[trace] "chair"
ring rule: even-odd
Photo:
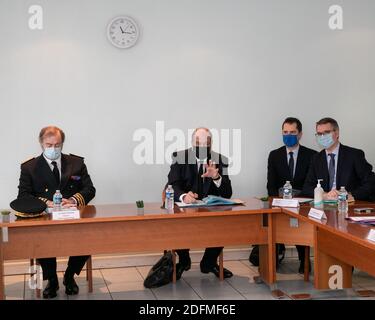
[[[86,262],[86,279],[88,282],[88,288],[89,293],[92,293],[93,291],[93,285],[92,266],[92,258],[90,255],[88,259]],[[38,266],[40,265],[37,259],[30,259],[30,267]],[[39,298],[41,297],[41,289],[37,287],[35,290],[36,292],[36,297]],[[31,274],[31,278],[33,275],[35,274]]]

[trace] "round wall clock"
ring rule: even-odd
[[[108,26],[107,31],[107,35],[110,42],[115,46],[122,49],[129,48],[135,45],[139,37],[139,28],[135,20],[127,16],[120,16],[111,20]]]

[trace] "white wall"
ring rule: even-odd
[[[342,126],[341,139],[344,143],[365,149],[369,162],[375,163],[374,137],[375,67],[375,2],[371,0],[352,1],[284,0],[236,0],[117,0],[37,0],[0,0],[0,108],[1,112],[0,141],[0,207],[6,207],[16,197],[20,163],[25,159],[40,153],[37,137],[40,128],[49,124],[61,126],[67,133],[65,151],[84,156],[97,189],[96,203],[131,202],[137,200],[158,201],[169,169],[168,165],[139,166],[133,163],[132,152],[137,143],[132,140],[133,132],[139,128],[148,128],[155,132],[155,121],[164,120],[166,129],[179,128],[185,131],[198,125],[242,130],[242,171],[232,178],[235,196],[261,195],[265,193],[266,162],[268,151],[281,145],[280,126],[285,116],[298,116],[304,124],[304,145],[316,148],[313,135],[315,121],[324,116],[334,116]],[[127,13],[141,24],[142,35],[138,44],[130,50],[119,50],[110,45],[106,38],[106,26],[112,17]],[[335,32],[328,28],[328,7],[332,4],[342,4],[344,9],[344,30]],[[28,6],[39,3],[44,9],[44,31],[31,31],[28,27]]]

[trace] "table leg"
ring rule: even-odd
[[[172,255],[173,267],[173,278],[172,280],[174,284],[175,284],[177,280],[176,277],[176,253],[173,249],[172,251]]]
[[[5,294],[4,277],[4,266],[3,251],[2,232],[1,227],[0,230],[0,300],[5,300]]]
[[[88,289],[89,293],[92,293],[93,291],[93,279],[92,262],[92,256],[90,256],[87,261],[86,266],[86,276],[88,283]]]
[[[273,226],[273,218],[271,214],[268,214],[268,240],[266,245],[259,245],[259,271],[260,277],[263,281],[269,285],[275,284],[276,280],[276,251],[275,236],[275,232]]]
[[[309,272],[310,260],[310,248],[309,246],[305,246],[304,266],[304,280],[305,282],[309,282],[309,276],[310,270]]]

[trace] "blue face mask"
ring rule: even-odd
[[[56,160],[61,156],[61,152],[62,148],[61,147],[59,148],[49,147],[51,148],[45,148],[43,154],[44,152],[45,157],[49,159],[50,160]]]
[[[324,149],[329,149],[334,143],[333,137],[332,133],[328,133],[323,135],[318,135],[316,138],[318,145]]]
[[[299,136],[290,134],[288,135],[283,135],[283,143],[288,147],[292,147],[298,144],[298,137]]]

